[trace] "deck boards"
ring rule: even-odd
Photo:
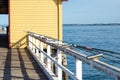
[[[43,72],[37,64],[30,55],[27,49],[9,49],[8,46],[7,34],[3,34],[1,31],[0,36],[0,80],[48,80],[44,73]]]
[[[33,59],[29,54],[28,50],[26,49],[12,49],[4,48],[0,48],[0,80],[48,80],[46,76],[44,75],[42,71],[38,66],[37,64],[36,66],[36,63]]]
[[[30,55],[27,49],[9,49],[7,48],[8,44],[7,40],[8,38],[7,39],[7,34],[4,34],[2,31],[0,34],[0,80],[48,80],[47,78],[39,67]]]

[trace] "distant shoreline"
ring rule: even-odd
[[[63,26],[120,26],[120,23],[108,23],[106,24],[102,23],[100,24],[63,24]]]

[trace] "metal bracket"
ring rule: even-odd
[[[104,54],[101,53],[96,55],[90,56],[88,56],[87,59],[98,60],[98,58],[102,56]]]

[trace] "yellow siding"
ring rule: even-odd
[[[19,47],[24,48],[26,45],[26,40],[27,40],[25,36],[27,35],[26,31],[30,31],[41,34],[56,38],[61,40],[62,38],[62,24],[61,20],[62,22],[61,15],[62,15],[61,10],[62,6],[61,5],[61,0],[57,1],[59,0],[10,0],[10,46],[13,48]]]

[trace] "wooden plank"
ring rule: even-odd
[[[48,80],[44,73],[43,72],[38,66],[31,56],[30,56],[29,52],[25,49],[12,49],[2,48],[0,46],[0,52],[1,50],[2,49],[4,50],[3,53],[1,51],[0,54],[0,79],[7,80],[20,80],[18,79],[23,80]]]

